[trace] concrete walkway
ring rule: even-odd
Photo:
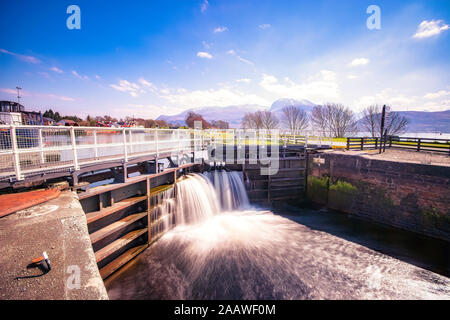
[[[33,300],[54,299],[60,300],[101,299],[108,299],[107,293],[97,267],[88,232],[85,214],[75,194],[65,190],[57,199],[51,200],[31,208],[16,212],[0,219],[0,299],[29,299]],[[49,273],[41,276],[42,272],[38,269],[27,269],[27,265],[34,259],[42,255],[43,250],[47,252],[50,259],[52,268]]]

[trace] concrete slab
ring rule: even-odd
[[[46,189],[42,190],[38,190],[27,192],[19,193],[15,193],[0,195],[0,217],[2,217],[18,211],[26,209],[56,198],[60,195],[61,191],[58,189]]]
[[[386,152],[379,154],[379,150],[341,150],[336,150],[320,151],[323,152],[339,154],[356,155],[361,156],[365,158],[377,160],[396,161],[394,162],[412,163],[430,165],[446,166],[450,166],[450,156],[444,153],[440,154],[431,152],[419,152],[411,150],[386,149]]]
[[[25,210],[19,211],[0,219],[0,299],[39,300],[56,299],[54,300],[108,299],[107,293],[97,267],[87,228],[86,218],[75,193],[66,191],[61,193],[60,197]],[[51,261],[52,269],[49,273],[41,276],[42,272],[38,269],[27,269],[27,265],[35,258],[41,256],[43,251],[47,252]]]

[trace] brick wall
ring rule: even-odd
[[[450,241],[450,167],[405,163],[391,161],[367,159],[360,156],[331,153],[308,154],[308,171],[307,196],[312,201],[349,214],[369,220],[438,238]]]

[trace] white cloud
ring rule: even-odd
[[[336,73],[328,70],[322,70],[317,74],[309,78],[305,81],[301,83],[296,83],[287,78],[286,78],[281,82],[275,77],[264,73],[262,81],[259,84],[262,88],[271,93],[277,96],[274,98],[287,97],[297,99],[306,99],[317,102],[324,102],[341,97],[340,96],[340,92]]]
[[[243,58],[237,54],[234,50],[229,50],[228,52],[227,50],[227,54],[235,56],[236,58],[242,62],[243,62],[250,65],[254,65],[253,62],[250,61],[244,58]]]
[[[61,73],[59,74],[63,73],[63,70],[60,69],[56,67],[53,67],[49,70],[56,72],[57,73]]]
[[[415,96],[407,95],[400,93],[396,90],[391,88],[385,88],[380,92],[374,95],[363,96],[356,100],[356,106],[361,109],[370,105],[377,104],[381,105],[385,104],[391,106],[395,110],[408,110],[411,108],[417,107],[421,104],[419,100],[419,97]]]
[[[257,95],[240,91],[230,87],[222,87],[217,89],[201,90],[196,90],[190,91],[183,88],[179,88],[174,90],[170,90],[170,94],[162,95],[160,96],[165,99],[170,103],[180,106],[193,107],[220,106],[238,105],[247,104],[252,104],[269,105],[271,102]]]
[[[214,33],[221,33],[229,30],[228,29],[228,28],[224,26],[220,26],[222,27],[218,27],[214,29]]]
[[[250,83],[251,81],[252,80],[247,78],[244,78],[236,80],[236,82],[241,83]]]
[[[425,20],[420,23],[416,32],[413,36],[413,38],[419,39],[431,37],[439,34],[444,31],[450,29],[449,25],[443,24],[445,23],[441,20],[433,20],[429,21]]]
[[[263,30],[265,30],[271,27],[271,25],[269,24],[263,24],[259,25],[259,28]]]
[[[137,97],[140,93],[145,93],[145,90],[141,89],[141,88],[138,84],[130,82],[126,80],[120,80],[118,85],[114,84],[110,84],[110,87],[116,90],[121,92],[125,92],[129,94],[133,97]]]
[[[204,0],[201,6],[201,12],[203,13],[207,11],[208,5],[209,5],[208,0]]]
[[[386,88],[375,94],[364,96],[355,101],[355,105],[359,110],[373,104],[377,104],[381,105],[385,104],[391,106],[393,110],[426,111],[432,112],[433,111],[441,111],[448,110],[450,101],[447,97],[450,93],[450,92],[444,90],[434,93],[430,93],[423,96],[406,94],[392,88]]]
[[[197,57],[203,58],[212,59],[212,55],[207,52],[198,52],[197,55]]]
[[[99,75],[95,75],[95,77],[97,80],[101,80],[102,79]]]
[[[73,70],[72,69],[72,74],[77,78],[85,80],[89,80],[89,77],[88,76],[84,76],[80,75],[77,71]]]
[[[446,96],[450,95],[450,91],[440,90],[442,91],[440,91],[433,93],[429,93],[424,96],[425,99],[435,99]]]
[[[5,50],[0,48],[0,52],[13,56],[21,60],[29,63],[36,64],[41,63],[41,61],[37,58],[32,56],[24,55],[19,54]]]
[[[370,61],[369,59],[365,58],[357,58],[353,60],[353,61],[348,65],[352,67],[359,66],[368,65]]]
[[[124,115],[133,116],[146,119],[155,119],[159,116],[163,114],[164,115],[174,115],[182,112],[184,110],[179,108],[161,105],[147,104],[127,104],[124,108],[123,106],[115,107],[111,107],[111,115],[115,117],[120,118],[124,116]]]
[[[141,77],[141,78],[138,79],[138,82],[144,87],[148,88],[150,91],[155,92],[156,92],[157,89],[155,85],[152,83]]]

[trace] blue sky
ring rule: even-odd
[[[30,1],[0,1],[0,99],[16,100],[15,86],[23,87],[22,102],[28,109],[41,110],[52,108],[65,114],[129,116],[154,118],[161,114],[173,114],[194,107],[252,104],[268,106],[278,98],[308,99],[315,103],[336,102],[348,105],[357,112],[371,103],[388,103],[396,110],[421,110],[434,111],[450,109],[450,1],[361,1],[242,1],[226,0],[142,1],[138,0],[116,1]],[[69,30],[66,26],[67,6],[77,4],[81,10],[81,30]],[[366,8],[373,3],[381,8],[381,30],[368,30]]]

